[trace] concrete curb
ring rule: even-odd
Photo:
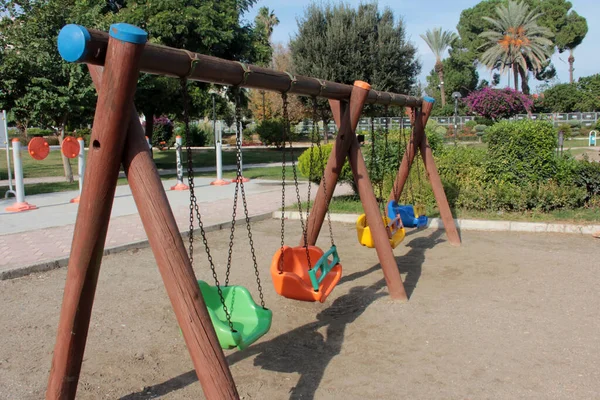
[[[574,224],[544,223],[509,221],[495,221],[481,220],[455,219],[458,229],[468,231],[485,231],[492,232],[496,231],[513,232],[548,233],[580,234],[585,235],[590,235],[596,232],[600,231],[600,225],[584,225]],[[354,224],[359,216],[358,214],[331,214],[331,220],[335,222],[350,223]],[[429,220],[428,228],[437,229],[444,229],[443,224],[440,218],[433,218]],[[299,213],[294,211],[285,211],[285,218],[295,220],[299,219]],[[277,219],[281,218],[281,212],[273,212],[272,217]]]
[[[69,257],[65,257],[36,263],[28,265],[11,268],[0,271],[0,280],[6,280],[13,279],[36,273],[44,272],[68,266]],[[146,239],[144,240],[127,243],[107,248],[104,251],[104,256],[119,253],[130,250],[148,248],[150,243]],[[217,223],[209,226],[205,226],[205,232],[211,232],[230,228],[230,220],[225,222]],[[257,222],[266,220],[272,218],[272,212],[268,212],[250,217],[250,222]],[[185,240],[189,235],[188,230],[179,232]],[[236,220],[236,223],[245,223],[245,218]],[[196,227],[195,232],[199,231]]]

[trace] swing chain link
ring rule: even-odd
[[[325,174],[325,169],[326,165],[324,162],[323,151],[321,145],[320,134],[318,124],[315,123],[318,117],[317,108],[317,98],[313,96],[313,120],[316,127],[316,142],[319,153],[319,158],[321,169],[323,185],[323,191],[325,199],[327,199],[327,186]],[[331,220],[331,216],[328,202],[326,205],[328,226],[329,230],[331,246],[335,246],[335,242],[333,232]],[[324,127],[324,135],[328,134],[326,125]]]
[[[183,116],[185,128],[188,177],[188,183],[190,194],[190,219],[189,234],[188,238],[189,242],[189,253],[190,262],[193,268],[193,252],[194,212],[198,220],[199,228],[216,288],[229,326],[231,331],[235,331],[232,323],[230,314],[225,302],[222,290],[217,276],[215,267],[209,247],[207,238],[196,197],[194,187],[194,179],[193,160],[191,146],[191,139],[189,119],[189,104],[186,79],[182,79],[181,82],[184,112]]]
[[[282,148],[282,180],[281,223],[281,256],[279,260],[278,270],[280,274],[283,273],[284,257],[283,249],[285,242],[285,189],[286,167],[286,151],[287,129],[287,125],[285,122],[285,118],[287,115],[287,109],[288,105],[287,94],[283,92],[282,96],[284,123],[283,129]]]
[[[256,276],[257,287],[262,308],[266,309],[265,304],[258,266],[250,223],[250,218],[247,203],[241,167],[241,155],[242,139],[243,135],[241,113],[240,94],[241,90],[239,86],[234,94],[235,98],[235,109],[236,131],[236,150],[237,172],[235,195],[235,202],[237,206],[238,187],[240,188],[245,218],[247,232],[255,276]]]

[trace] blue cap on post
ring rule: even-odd
[[[110,36],[121,41],[127,42],[135,44],[142,44],[146,43],[147,39],[147,32],[140,28],[136,26],[124,23],[118,23],[110,26],[109,33]]]
[[[427,96],[426,96],[422,98],[424,99],[423,100],[429,103],[434,103],[435,101],[435,99],[431,97]]]
[[[63,27],[59,33],[57,42],[60,55],[65,60],[69,62],[77,62],[83,59],[87,52],[87,45],[91,38],[87,29],[82,26],[74,24],[70,24]]]

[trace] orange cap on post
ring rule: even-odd
[[[11,142],[16,143],[14,142],[19,142],[21,141],[17,138],[13,138]]]
[[[371,85],[369,83],[362,81],[355,81],[354,84],[354,86],[356,86],[366,90],[370,90],[371,89]]]

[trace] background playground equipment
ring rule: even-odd
[[[12,175],[10,159],[10,151],[9,144],[8,135],[7,114],[5,110],[2,110],[0,128],[0,145],[4,146],[6,150],[7,168],[8,181],[9,187],[5,194],[5,199],[11,194],[16,197],[16,193],[14,189],[13,191]]]
[[[4,209],[8,212],[19,212],[37,209],[37,206],[30,204],[25,201],[24,180],[23,175],[23,171],[21,159],[21,144],[18,138],[14,138],[12,141],[13,156],[15,179],[16,198],[16,202]]]
[[[76,25],[67,25],[61,30],[58,40],[59,52],[66,61],[87,63],[98,92],[98,96],[85,179],[74,233],[56,342],[46,395],[47,399],[74,399],[80,374],[99,271],[119,169],[122,162],[143,224],[200,382],[208,399],[238,399],[239,395],[212,325],[188,256],[155,165],[153,161],[133,102],[139,71],[213,83],[328,98],[339,132],[321,183],[327,185],[327,191],[319,189],[314,209],[309,219],[307,243],[314,245],[338,177],[337,172],[348,154],[367,218],[379,220],[371,228],[390,295],[394,299],[407,299],[398,269],[378,208],[355,134],[356,126],[365,102],[412,107],[426,106],[422,100],[414,97],[370,90],[369,85],[352,86],[289,74],[148,43],[146,32],[128,24],[113,24],[108,33],[90,30]],[[451,228],[445,219],[447,233],[454,225],[450,215]]]
[[[79,149],[77,153],[78,163],[78,181],[79,195],[69,201],[72,203],[79,203],[82,190],[85,172],[85,144],[84,139],[80,137],[81,138],[77,138],[77,142]],[[75,154],[71,141],[70,139],[69,142],[67,153]],[[63,154],[69,158],[65,153],[65,147],[64,145],[65,141],[63,141],[63,146],[62,148]]]
[[[189,186],[183,183],[183,169],[182,162],[181,149],[183,144],[182,137],[178,135],[175,141],[176,158],[177,178],[177,184],[169,188],[172,190],[179,191],[188,190]]]
[[[282,141],[283,145],[282,162],[281,246],[273,257],[270,270],[274,288],[278,294],[287,298],[304,301],[315,301],[324,302],[341,278],[342,268],[335,244],[328,207],[328,218],[331,246],[327,253],[315,245],[308,245],[307,236],[307,227],[304,221],[297,174],[297,170],[290,134],[290,124],[288,110],[288,99],[286,91],[282,95],[283,113],[284,118]],[[300,246],[290,247],[285,245],[285,190],[286,156],[288,146],[290,150],[295,192],[302,230],[303,242]],[[309,163],[309,176],[312,177],[314,169],[314,143],[316,139],[319,154],[320,168],[322,174],[324,169],[323,153],[320,144],[320,134],[317,124],[313,124]],[[308,218],[310,207],[311,182],[309,178],[308,191],[308,200],[306,212]],[[317,110],[317,100],[313,97],[313,120],[316,120]]]
[[[232,182],[223,179],[222,156],[222,121],[215,121],[214,110],[214,105],[215,99],[213,93],[213,126],[215,145],[216,169],[216,179],[210,183],[211,185],[222,186],[230,184]]]
[[[412,127],[410,139],[406,146],[406,150],[404,154],[388,200],[398,202],[410,173],[415,156],[420,153],[426,172],[431,184],[433,192],[449,242],[453,245],[458,246],[461,242],[447,199],[424,129],[426,125],[435,99],[428,97],[424,97],[421,108],[412,108],[408,110]]]
[[[593,130],[589,132],[589,146],[596,146],[596,144],[598,136],[597,131]]]
[[[371,154],[371,171],[375,171],[374,174],[379,183],[379,196],[378,200],[381,213],[381,217],[385,226],[390,245],[394,249],[404,240],[406,233],[402,221],[399,216],[387,216],[383,201],[383,183],[385,176],[383,163],[388,159],[389,141],[388,143],[389,131],[388,107],[385,108],[386,117],[384,120],[384,148],[383,161],[376,162],[376,135],[373,118],[371,118],[370,132]],[[361,214],[357,220],[356,225],[357,236],[360,244],[369,248],[375,248],[375,243],[367,219],[366,214]],[[376,174],[377,170],[379,170],[380,174]]]

